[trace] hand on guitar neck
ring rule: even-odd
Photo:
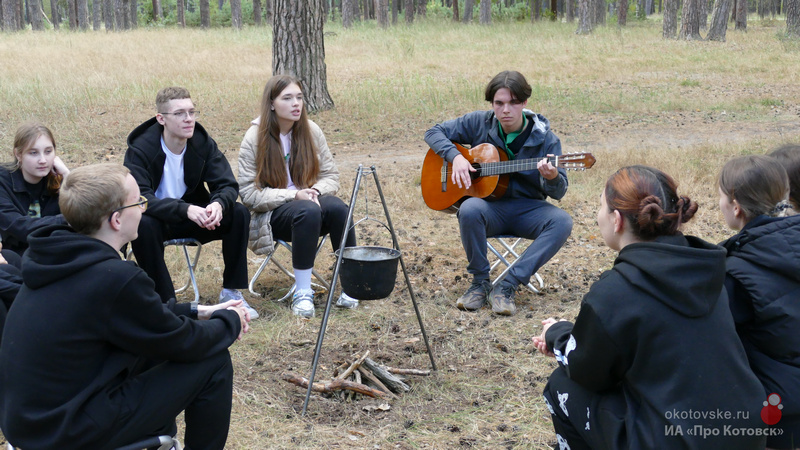
[[[454,142],[460,154],[455,157],[452,163],[447,163],[432,150],[429,150],[423,163],[421,178],[421,187],[423,198],[428,206],[435,210],[452,211],[467,197],[492,198],[501,198],[506,191],[511,173],[537,169],[543,178],[550,180],[555,179],[558,175],[558,167],[570,170],[582,170],[592,167],[596,159],[589,153],[569,153],[556,156],[551,155],[541,158],[533,158],[508,161],[505,152],[500,152],[490,144],[482,144],[472,148],[466,148]]]
[[[472,184],[472,177],[469,172],[477,172],[477,170],[463,155],[459,154],[454,159],[452,165],[452,182],[460,188],[469,189]],[[543,159],[537,163],[537,168],[542,176],[548,180],[554,180],[558,175],[558,170],[550,163],[548,159]],[[554,155],[548,153],[547,158],[554,157]]]

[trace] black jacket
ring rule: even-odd
[[[229,162],[219,150],[216,143],[199,123],[196,123],[193,137],[188,139],[186,152],[184,158],[184,180],[187,190],[181,199],[157,199],[155,193],[161,181],[166,156],[162,150],[161,139],[163,128],[154,117],[140,125],[129,134],[127,142],[128,146],[123,164],[130,169],[139,186],[142,195],[148,199],[148,208],[146,213],[166,223],[176,223],[187,219],[187,211],[190,204],[204,207],[217,200],[225,212],[230,211],[238,198],[238,184],[232,172]]]
[[[17,446],[33,449],[100,449],[114,430],[109,427],[124,411],[110,401],[108,394],[134,374],[142,360],[197,361],[226,350],[236,339],[240,331],[239,316],[233,311],[216,311],[208,321],[198,321],[173,313],[154,291],[154,284],[146,274],[132,263],[122,260],[118,251],[101,241],[75,232],[65,226],[52,226],[37,230],[29,238],[30,247],[23,258],[23,286],[9,312],[0,349],[0,427],[7,438]]]
[[[721,243],[728,250],[726,283],[736,326],[753,370],[764,386],[766,393],[778,393],[784,399],[782,415],[800,415],[800,215],[783,218],[771,218],[760,216],[748,223],[740,233]]]
[[[696,238],[678,235],[659,238],[655,241],[628,245],[621,250],[612,269],[604,273],[585,296],[575,323],[557,322],[548,331],[545,339],[570,378],[591,391],[621,391],[626,403],[625,435],[614,437],[620,448],[643,449],[764,449],[764,437],[724,435],[724,427],[764,427],[760,413],[765,396],[759,382],[749,369],[744,351],[737,337],[723,285],[725,273],[725,250]],[[718,436],[695,436],[688,434],[698,426],[718,430]],[[712,416],[719,412],[733,414],[731,420]],[[681,434],[673,427],[671,436],[665,431],[671,426],[680,426]],[[736,415],[748,415],[748,420],[737,420]],[[691,416],[689,411],[700,412],[699,416]]]
[[[43,226],[55,224],[65,224],[66,222],[60,212],[57,194],[53,196],[45,189],[39,201],[41,212],[41,218],[28,217],[28,209],[33,200],[26,188],[21,170],[10,171],[4,167],[0,167],[0,236],[2,234],[3,248],[13,251],[21,255],[27,247],[27,237],[35,229]]]

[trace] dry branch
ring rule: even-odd
[[[370,381],[373,383],[382,391],[393,398],[399,398],[387,387],[369,370],[364,367],[359,367],[358,372],[360,373]]]
[[[356,361],[349,366],[347,370],[335,378],[338,379],[345,379],[351,375],[363,362],[367,358],[369,354],[369,349]]]
[[[382,366],[389,372],[394,374],[401,375],[412,375],[425,376],[429,376],[431,371],[429,370],[414,369],[396,368],[391,367],[387,366]]]
[[[410,390],[410,386],[405,383],[396,376],[392,374],[382,367],[367,357],[364,361],[363,366],[368,369],[388,387],[391,391],[396,393],[407,392]]]
[[[314,392],[327,393],[331,393],[338,390],[348,390],[375,398],[385,398],[391,395],[365,385],[341,379],[334,379],[329,382],[314,382],[312,389]],[[296,374],[286,372],[282,374],[282,379],[301,387],[308,388],[309,380]]]

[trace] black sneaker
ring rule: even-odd
[[[483,280],[481,281],[473,281],[471,285],[465,293],[457,300],[456,304],[457,308],[464,310],[472,311],[480,309],[486,301],[488,295],[492,288],[491,283],[487,280]]]
[[[490,295],[490,299],[493,312],[499,315],[505,315],[510,316],[516,314],[516,307],[514,299],[517,287],[508,282],[502,281],[493,288]]]

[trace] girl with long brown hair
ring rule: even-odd
[[[13,151],[14,163],[0,166],[0,235],[2,235],[3,248],[22,254],[27,247],[27,237],[33,229],[54,223],[65,223],[58,206],[58,192],[62,179],[69,173],[69,169],[56,154],[56,144],[52,132],[42,124],[32,122],[21,125],[15,135]]]
[[[544,395],[561,449],[763,449],[765,440],[759,415],[766,395],[750,369],[735,330],[724,291],[725,249],[680,232],[681,225],[693,218],[698,205],[688,197],[677,195],[677,183],[662,171],[646,166],[623,167],[609,178],[601,197],[597,220],[602,236],[608,247],[619,252],[612,268],[601,275],[584,298],[574,323],[545,319],[542,334],[533,340],[540,352],[555,357],[559,365],[549,379]],[[724,433],[725,428],[738,430],[739,434]]]
[[[238,177],[242,202],[251,212],[249,247],[257,254],[266,254],[274,249],[274,240],[292,241],[292,261],[295,283],[291,307],[295,315],[309,318],[314,316],[313,291],[311,285],[311,276],[319,237],[329,233],[332,246],[336,251],[341,243],[349,207],[335,195],[339,188],[339,174],[323,133],[317,124],[308,119],[303,100],[303,93],[298,80],[288,75],[272,76],[265,86],[260,107],[260,116],[253,121],[241,144]],[[358,301],[343,294],[337,301],[337,306],[351,308],[357,307]],[[355,234],[352,229],[347,232],[346,246],[355,246]]]
[[[752,368],[772,403],[776,398],[782,408],[774,426],[783,432],[767,437],[767,447],[778,449],[800,448],[800,406],[796,399],[800,398],[800,293],[800,216],[795,215],[790,200],[790,179],[781,161],[770,156],[750,155],[732,159],[725,164],[719,176],[719,205],[726,223],[731,228],[740,232],[720,244],[728,250],[725,285],[737,332],[743,344]],[[778,405],[773,403],[775,412]]]

